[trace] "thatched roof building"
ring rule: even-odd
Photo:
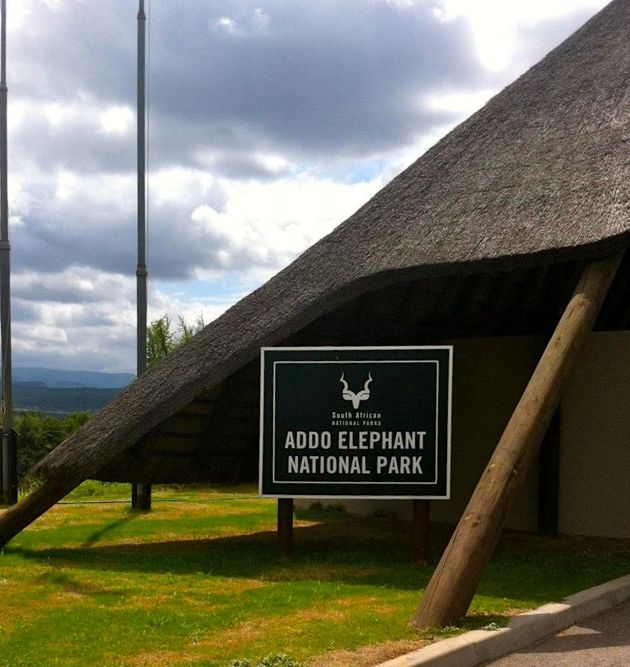
[[[185,345],[133,383],[94,418],[44,460],[38,471],[47,480],[35,500],[23,502],[10,512],[26,523],[47,509],[49,502],[86,478],[143,482],[174,482],[254,479],[258,468],[259,347],[275,345],[430,344],[461,337],[550,332],[586,261],[628,247],[630,236],[630,1],[615,0],[551,53],[434,146],[330,234],[256,291],[244,298]],[[626,328],[630,317],[628,290],[630,267],[624,264],[600,318],[599,327]]]

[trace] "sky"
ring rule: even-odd
[[[148,0],[148,217],[149,321],[165,314],[191,322],[202,316],[207,324],[341,222],[436,141],[541,58],[606,4],[606,0]],[[137,228],[136,209],[136,0],[8,0],[8,53],[9,199],[12,276],[13,365],[132,372],[135,368]]]

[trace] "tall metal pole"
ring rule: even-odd
[[[1,41],[0,54],[0,326],[2,377],[2,463],[2,503],[14,505],[17,501],[17,457],[15,432],[11,430],[12,422],[12,383],[11,338],[10,275],[10,252],[8,214],[8,194],[7,190],[8,174],[7,143],[7,101],[6,62],[6,0],[2,0],[0,16],[0,37]]]
[[[139,8],[137,16],[137,254],[138,260],[136,273],[137,279],[137,375],[140,376],[146,369],[147,306],[146,228],[146,182],[145,178],[146,170],[146,124],[145,93],[146,89],[145,70],[145,50],[146,18],[144,7],[144,0],[139,0]],[[132,486],[132,507],[141,510],[149,510],[151,505],[151,484],[135,483]]]
[[[137,73],[137,254],[138,260],[136,273],[137,279],[137,373],[139,377],[146,369],[146,339],[147,317],[147,276],[146,253],[146,127],[145,92],[146,88],[145,79],[145,40],[146,18],[144,10],[144,0],[139,0],[138,22]]]

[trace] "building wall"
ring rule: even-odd
[[[630,332],[602,332],[592,334],[583,355],[572,376],[562,402],[561,419],[559,530],[563,533],[620,537],[630,537],[630,517],[627,510],[630,505]]]
[[[459,340],[454,343],[453,366],[451,501],[436,501],[432,503],[431,513],[434,520],[456,522],[461,515],[531,375],[542,350],[543,340],[536,337],[505,337],[471,340]],[[529,476],[519,497],[508,517],[507,526],[525,530],[536,530],[537,474]]]
[[[630,519],[626,510],[630,505],[630,332],[598,332],[590,335],[586,348],[572,375],[561,404],[559,531],[567,534],[630,537]],[[431,517],[433,521],[457,522],[542,352],[544,341],[538,337],[503,337],[454,341],[454,352],[451,500],[431,502]],[[507,527],[533,531],[537,528],[537,467],[529,476],[508,518]],[[405,518],[411,516],[411,501],[343,501],[347,511],[359,514],[392,514]],[[312,502],[303,499],[300,503],[307,506]],[[329,501],[334,506],[341,501]]]

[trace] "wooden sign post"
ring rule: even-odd
[[[430,532],[430,501],[415,499],[412,506],[412,559],[414,563],[423,565],[428,562],[428,556]]]
[[[493,552],[512,502],[535,459],[539,446],[557,407],[562,392],[582,346],[595,321],[621,261],[621,255],[586,265],[581,279],[512,416],[443,555],[412,620],[412,625],[418,629],[453,624],[466,614],[486,564]]]
[[[292,556],[293,552],[293,498],[278,498],[277,526],[277,537],[278,553],[281,558],[288,558]]]

